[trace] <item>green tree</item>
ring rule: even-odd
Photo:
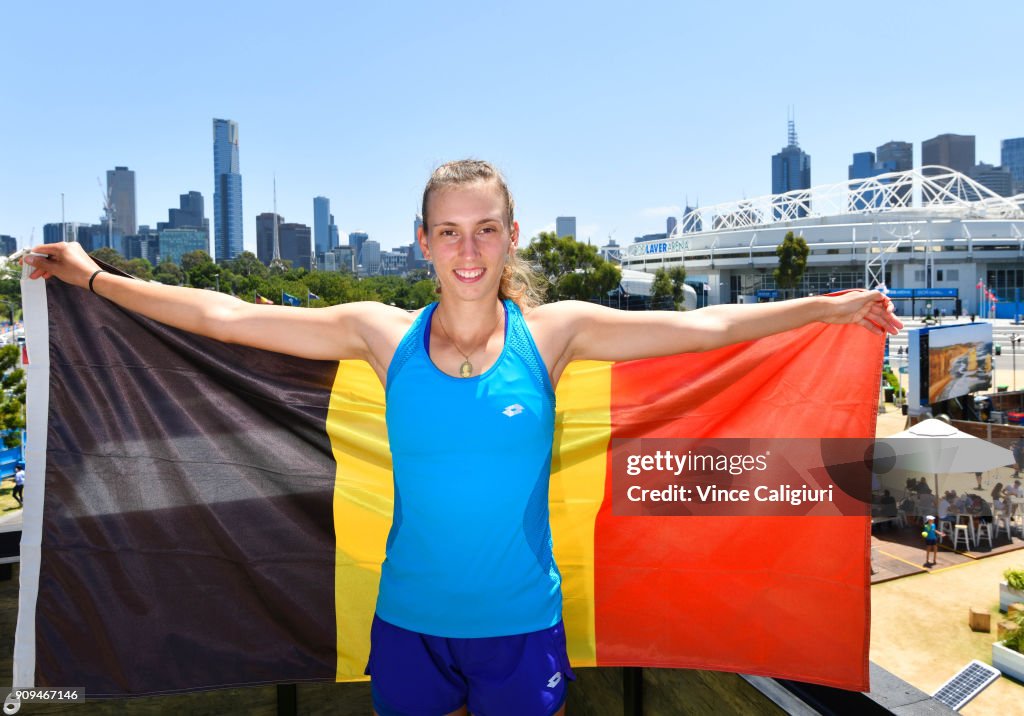
[[[685,284],[686,272],[683,266],[675,266],[669,269],[658,269],[655,274],[655,278],[652,287],[651,303],[653,308],[669,308],[673,310],[680,310],[683,306],[685,295]]]
[[[776,249],[779,263],[773,274],[777,284],[780,288],[792,290],[799,286],[806,268],[809,249],[806,242],[802,236],[795,236],[791,230],[785,236],[783,240]]]
[[[140,279],[149,280],[153,279],[153,266],[146,258],[137,258],[127,261],[125,270],[130,274]]]
[[[572,299],[585,300],[602,297],[617,286],[621,280],[621,272],[618,267],[604,260],[593,245],[581,243],[570,237],[559,238],[554,232],[541,232],[520,255],[537,265],[546,283],[547,300],[565,300]]]
[[[184,279],[184,275],[180,267],[172,261],[166,260],[157,265],[153,276],[154,280],[170,285],[181,285]]]
[[[6,431],[3,441],[6,448],[16,447],[21,444],[20,432],[24,427],[25,375],[20,366],[20,348],[16,342],[0,347],[0,391],[0,430]]]
[[[89,254],[98,261],[101,261],[120,270],[127,272],[127,261],[121,253],[110,247],[100,247]]]
[[[236,257],[225,264],[225,268],[238,275],[247,277],[251,276],[264,277],[268,275],[268,268],[258,259],[256,255],[248,251],[244,251]]]

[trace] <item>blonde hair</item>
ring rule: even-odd
[[[491,164],[481,160],[465,159],[445,163],[435,170],[428,181],[423,193],[421,212],[424,229],[429,233],[428,205],[430,197],[437,192],[464,186],[478,182],[492,182],[497,187],[506,207],[505,221],[507,230],[511,232],[514,225],[514,199],[501,173]],[[531,264],[518,255],[518,251],[508,255],[502,274],[499,287],[499,298],[512,300],[524,311],[543,303],[543,293],[537,273]]]

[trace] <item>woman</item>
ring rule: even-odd
[[[499,173],[487,163],[469,160],[446,164],[435,171],[424,190],[419,245],[436,270],[441,300],[414,314],[378,303],[356,303],[311,310],[249,304],[222,294],[142,282],[105,273],[75,244],[46,244],[33,249],[47,257],[28,257],[33,278],[54,276],[156,320],[212,338],[315,359],[366,359],[386,389],[388,432],[394,463],[395,513],[384,562],[367,668],[377,714],[414,713],[549,714],[563,712],[569,670],[561,621],[560,576],[552,558],[547,496],[554,423],[554,388],[567,364],[578,359],[617,361],[708,350],[789,330],[817,321],[860,325],[880,335],[902,327],[887,298],[871,291],[767,304],[714,306],[694,312],[622,312],[577,301],[538,305],[529,274],[516,253],[520,238],[511,195]],[[424,402],[436,407],[429,429],[421,420]],[[480,480],[481,475],[511,476],[502,480]]]

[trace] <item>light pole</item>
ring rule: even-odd
[[[1023,339],[1019,336],[1013,335],[1010,340],[1011,340],[1012,357],[1013,381],[1013,389],[1016,393],[1016,370],[1015,363],[1016,345]]]
[[[216,273],[215,276],[216,287],[216,291],[219,293],[220,292],[219,281],[219,273]]]

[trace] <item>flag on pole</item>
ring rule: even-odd
[[[90,696],[155,694],[231,685],[363,679],[378,581],[392,514],[393,497],[382,385],[363,361],[313,361],[218,342],[165,327],[60,281],[22,282],[32,362],[28,367],[28,473],[41,477],[26,486],[19,611],[14,660],[14,687],[83,685]],[[883,339],[857,327],[815,324],[771,338],[698,354],[623,363],[571,363],[559,382],[549,497],[554,550],[563,578],[563,608],[571,662],[577,666],[649,666],[715,669],[782,677],[858,690],[868,689],[869,519],[805,511],[798,516],[628,516],[616,509],[615,446],[640,438],[873,438]]]
[[[282,305],[297,306],[301,306],[301,299],[297,297],[282,291],[281,303]]]
[[[320,300],[320,297],[311,291],[308,291],[308,300]]]
[[[254,302],[258,304],[267,304],[271,305],[275,303],[272,300],[261,295],[256,292]]]

